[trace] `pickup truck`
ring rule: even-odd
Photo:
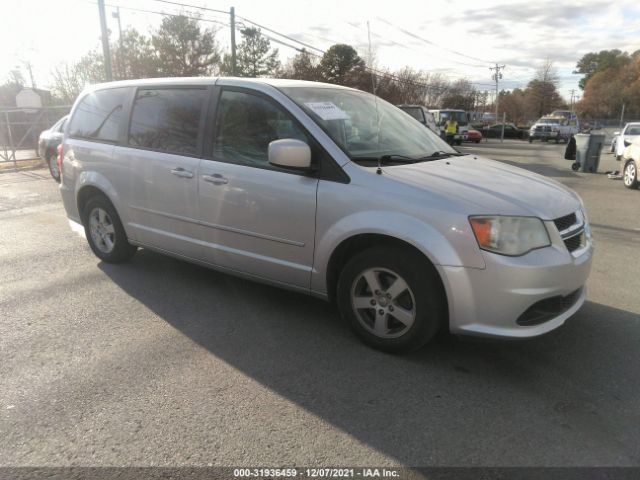
[[[562,141],[568,142],[571,136],[579,133],[579,129],[577,125],[572,125],[565,116],[557,115],[548,115],[540,118],[531,128],[529,134],[529,143],[530,143],[537,139],[544,141],[555,140],[556,144]]]

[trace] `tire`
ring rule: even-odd
[[[560,143],[560,139],[558,138],[556,138],[555,141],[556,144],[559,144]]]
[[[528,139],[529,143],[533,143],[533,138],[530,138]]]
[[[342,318],[348,321],[353,330],[362,341],[373,348],[392,353],[408,352],[420,348],[433,338],[446,319],[446,305],[444,293],[435,268],[420,254],[407,249],[390,246],[377,246],[366,250],[351,258],[341,272],[338,283],[337,300],[339,310]]]
[[[46,155],[46,160],[50,173],[52,177],[56,182],[60,183],[61,181],[60,173],[57,162],[57,154],[51,152]]]
[[[462,145],[462,140],[457,140],[456,139],[455,144],[459,146]]]
[[[473,141],[477,144],[479,144],[481,140],[479,139],[477,139]]]
[[[623,182],[625,186],[630,189],[636,189],[640,186],[640,182],[638,180],[638,174],[637,167],[634,161],[632,160],[627,162],[623,171]]]
[[[89,198],[83,210],[83,220],[87,241],[94,254],[103,261],[110,263],[120,263],[129,260],[135,253],[137,248],[129,243],[120,219],[115,209],[109,200],[104,195],[99,195]]]

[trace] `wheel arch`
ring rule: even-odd
[[[390,235],[378,233],[360,233],[349,237],[341,241],[332,252],[327,265],[326,274],[326,281],[327,295],[330,301],[335,300],[340,273],[348,261],[356,254],[369,248],[382,245],[404,249],[412,252],[420,256],[433,270],[434,276],[437,280],[442,293],[445,307],[448,303],[445,285],[433,260],[419,248],[415,245],[409,242]]]
[[[96,172],[87,171],[81,173],[76,183],[76,202],[80,218],[83,219],[83,211],[87,201],[94,195],[102,195],[109,200],[120,217],[124,225],[126,225],[120,208],[119,195],[111,183],[102,175]]]

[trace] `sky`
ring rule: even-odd
[[[175,0],[175,2],[225,11],[234,6],[240,24],[250,25],[244,18],[286,35],[321,51],[336,43],[349,43],[364,57],[369,49],[367,23],[378,68],[398,69],[407,66],[429,72],[441,73],[452,79],[468,79],[480,90],[495,89],[489,68],[496,63],[505,65],[500,90],[526,86],[538,67],[549,58],[559,73],[561,95],[568,99],[573,88],[579,96],[578,83],[580,76],[572,73],[579,58],[587,52],[616,48],[631,52],[640,49],[640,3],[636,0],[473,0],[399,0],[384,2],[357,0],[326,0],[309,2],[301,0]],[[20,68],[28,84],[30,77],[25,65],[30,62],[37,88],[50,88],[51,71],[55,66],[74,61],[89,50],[100,48],[100,25],[96,0],[0,0],[0,81],[4,80],[11,69]],[[171,14],[199,10],[194,8],[189,9],[158,0],[105,0],[108,26],[113,42],[118,38],[118,22],[112,15],[120,5],[121,28],[134,27],[146,33],[158,28],[163,16],[149,11]],[[230,31],[227,14],[200,10],[206,27],[218,28],[217,38],[224,50],[229,48]],[[283,64],[297,52],[289,47],[271,42],[279,51]],[[294,41],[265,32],[292,46]]]

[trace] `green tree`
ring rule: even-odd
[[[154,49],[157,60],[157,75],[162,76],[208,76],[216,71],[220,63],[220,49],[215,37],[215,31],[211,29],[201,29],[197,18],[181,15],[165,17],[159,29],[151,36],[151,43]]]
[[[365,64],[352,46],[344,44],[337,44],[332,46],[326,51],[321,60],[319,67],[324,80],[330,83],[344,85],[350,73],[354,70],[358,69],[362,70]]]
[[[133,28],[129,28],[123,32],[122,36],[116,44],[112,46],[114,75],[116,79],[125,79],[148,78],[159,76],[158,67],[158,60],[156,56],[150,39]]]
[[[250,77],[275,76],[280,66],[277,49],[271,49],[270,41],[262,35],[260,29],[253,27],[242,29],[241,33],[243,38],[237,49],[237,76]],[[230,57],[225,55],[225,71],[231,72]]]
[[[617,49],[611,50],[603,50],[599,52],[591,52],[584,55],[577,63],[575,73],[583,74],[584,76],[579,83],[579,87],[584,90],[588,81],[597,73],[612,68],[616,69],[630,63],[631,58],[628,54]]]
[[[306,49],[302,49],[299,53],[295,55],[285,67],[282,73],[284,78],[313,81],[321,81],[322,77],[316,57],[312,56]]]

